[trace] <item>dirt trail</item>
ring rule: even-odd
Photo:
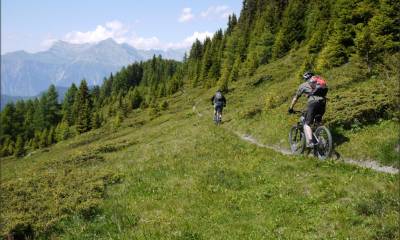
[[[392,174],[398,174],[400,170],[391,166],[385,166],[379,165],[381,164],[376,161],[370,160],[357,160],[349,158],[339,158],[338,161],[341,161],[348,164],[356,165],[363,168],[368,168],[378,172],[380,172]],[[292,154],[290,150],[281,147],[276,145],[273,145],[263,144],[249,134],[244,134],[234,131],[233,132],[233,133],[243,140],[263,148],[268,148],[285,155],[290,155]],[[203,117],[203,114],[198,111],[195,104],[194,104],[193,108],[193,112],[195,112],[196,113],[198,117]],[[232,132],[233,131],[227,128],[223,128],[225,129]]]
[[[365,168],[373,169],[374,170],[380,172],[392,174],[398,174],[400,170],[391,166],[384,166],[380,165],[377,161],[369,160],[358,160],[347,158],[339,158],[338,160],[348,164],[356,165]],[[248,134],[241,134],[237,132],[234,132],[235,134],[241,138],[241,139],[256,145],[260,147],[268,148],[276,151],[286,155],[290,155],[292,154],[289,150],[276,146],[263,144],[256,140],[255,138]]]
[[[254,144],[260,147],[267,148],[271,149],[277,152],[279,152],[285,155],[291,155],[291,153],[289,150],[282,148],[278,146],[268,145],[260,143],[259,141],[250,135],[248,134],[241,134],[237,132],[233,132],[242,139],[249,142]]]

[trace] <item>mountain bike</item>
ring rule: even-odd
[[[214,117],[214,121],[216,125],[220,125],[222,121],[222,107],[223,106],[219,107],[217,105]]]
[[[330,157],[333,151],[333,143],[332,136],[328,128],[322,125],[322,115],[316,115],[314,119],[313,124],[309,127],[311,127],[313,134],[313,141],[314,145],[312,149],[314,155],[320,159],[326,159]],[[305,119],[304,114],[306,112],[298,111],[293,112],[302,114],[301,115],[299,120],[296,125],[292,126],[289,133],[289,140],[290,148],[293,154],[301,154],[305,152],[306,146],[306,142],[304,130]]]

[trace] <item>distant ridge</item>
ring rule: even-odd
[[[127,44],[119,44],[110,38],[94,44],[73,44],[62,41],[56,41],[49,50],[36,53],[30,53],[23,51],[18,51],[2,55],[1,63],[2,65],[1,73],[2,77],[2,94],[12,96],[34,96],[47,89],[50,84],[62,87],[68,87],[73,83],[79,83],[81,79],[85,78],[89,85],[98,85],[102,83],[104,77],[109,76],[110,73],[118,71],[121,67],[137,61],[142,61],[150,58],[154,55],[162,55],[163,58],[181,61],[186,49],[170,50],[139,50],[134,48]]]

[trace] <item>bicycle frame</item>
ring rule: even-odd
[[[214,118],[214,120],[216,124],[220,124],[221,122],[222,116],[222,112],[220,111],[215,111]]]

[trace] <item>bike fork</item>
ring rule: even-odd
[[[313,131],[312,136],[312,140],[314,144],[314,145],[318,145],[319,143],[319,141],[317,137],[314,133]]]

